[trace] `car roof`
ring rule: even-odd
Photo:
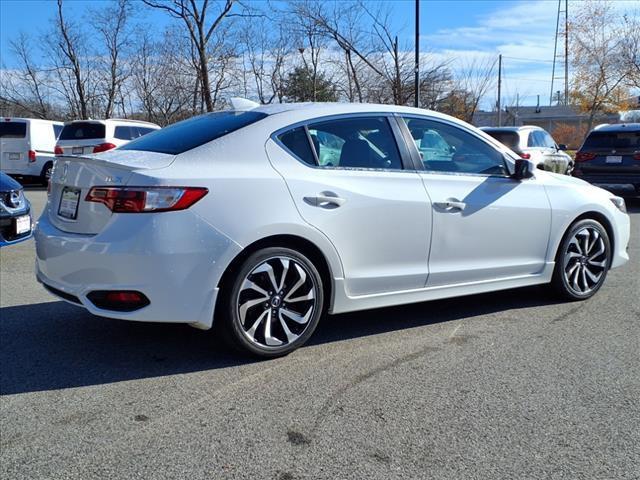
[[[365,113],[372,112],[417,114],[446,117],[449,118],[448,116],[440,113],[424,109],[394,105],[381,104],[361,103],[331,102],[306,102],[304,103],[289,103],[262,105],[252,109],[246,110],[265,113],[269,115],[273,115],[281,113],[294,111],[299,112],[309,112],[310,115],[327,115],[347,113]]]
[[[15,121],[24,122],[30,123],[28,122],[43,122],[55,124],[59,125],[63,125],[64,123],[60,121],[55,121],[51,120],[34,118],[12,117],[0,117],[2,122],[11,122]]]
[[[111,118],[109,119],[87,119],[83,120],[81,119],[69,121],[65,122],[64,125],[71,125],[77,123],[86,123],[105,124],[109,123],[132,124],[160,128],[160,126],[156,124],[149,122],[139,120],[125,119]]]
[[[599,132],[629,132],[627,131],[636,132],[640,132],[640,123],[627,123],[623,124],[615,124],[601,125],[592,131]]]
[[[494,127],[481,127],[481,130],[494,132],[497,131],[505,131],[517,132],[527,130],[543,130],[541,127],[533,125],[524,125],[522,126],[516,126]]]

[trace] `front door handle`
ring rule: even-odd
[[[465,203],[453,198],[447,200],[443,202],[434,202],[434,206],[441,209],[448,211],[461,211],[465,209],[466,205]]]
[[[347,201],[343,198],[339,197],[333,192],[322,192],[315,196],[310,196],[304,197],[304,201],[308,204],[314,206],[331,209],[333,208],[337,208],[343,205]]]

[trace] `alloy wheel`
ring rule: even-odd
[[[251,342],[263,348],[279,349],[293,343],[306,331],[317,308],[318,286],[307,267],[297,260],[289,256],[279,255],[264,260],[247,274],[242,283],[237,298],[237,315],[242,333]]]
[[[564,276],[566,284],[579,295],[586,295],[598,287],[606,272],[609,261],[607,247],[603,237],[597,229],[589,226],[578,230],[569,241],[564,259]]]

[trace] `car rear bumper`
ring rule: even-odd
[[[185,323],[204,329],[211,327],[220,278],[231,259],[240,251],[240,247],[223,234],[189,211],[133,215],[116,215],[103,231],[96,235],[85,235],[63,232],[50,223],[46,209],[35,230],[36,252],[36,277],[51,293],[68,302],[81,305],[95,315],[134,321]],[[124,291],[141,291],[149,300],[149,304],[137,310],[126,312],[96,307],[87,296],[94,291]]]
[[[585,172],[578,170],[574,170],[573,175],[574,176],[595,185],[606,189],[615,190],[625,190],[634,191],[640,194],[640,173],[601,173]]]

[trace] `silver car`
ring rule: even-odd
[[[570,174],[574,167],[574,160],[564,151],[568,148],[563,144],[557,144],[550,134],[545,130],[536,126],[521,126],[519,127],[482,127],[481,129],[491,136],[510,148],[520,156],[533,162],[539,168],[556,173]]]

